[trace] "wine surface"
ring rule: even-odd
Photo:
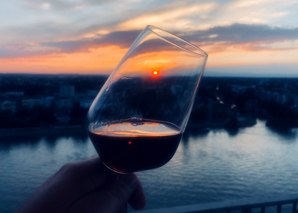
[[[89,130],[89,135],[97,151],[105,165],[111,169],[121,173],[127,173],[156,168],[165,164],[172,158],[176,151],[182,135],[180,129],[175,125],[167,122],[151,121],[142,120],[142,122],[127,122],[111,123],[108,125],[94,125]]]

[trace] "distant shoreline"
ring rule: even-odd
[[[36,135],[40,136],[45,135],[72,135],[81,134],[79,135],[86,134],[87,136],[87,132],[85,127],[78,125],[74,125],[72,126],[65,126],[43,127],[36,127],[22,128],[0,129],[0,138],[3,137],[19,137],[23,136]],[[201,132],[203,128],[204,129],[226,129],[225,126],[226,123],[221,121],[202,122],[202,123],[193,122],[189,121],[188,126],[189,130],[193,132]],[[256,119],[254,118],[250,118],[244,120],[238,124],[238,128],[241,128],[250,127],[256,124]]]
[[[87,131],[84,126],[76,125],[71,126],[63,126],[41,127],[17,128],[0,129],[0,141],[1,143],[1,138],[5,138],[10,137],[15,138],[27,136],[70,136],[81,135],[79,136],[85,135],[87,138]],[[222,129],[228,131],[238,130],[240,128],[247,128],[252,127],[257,124],[257,120],[261,120],[252,117],[244,118],[242,117],[233,130],[226,127],[226,122],[220,121],[206,121],[201,123],[197,122],[189,121],[189,122],[185,131],[185,134],[201,134],[209,132],[211,130],[215,130]],[[279,126],[265,126],[269,127],[279,129]],[[282,130],[287,129],[285,126]]]
[[[0,138],[3,137],[17,137],[35,135],[41,136],[44,135],[62,135],[60,134],[72,135],[81,134],[79,135],[86,134],[87,136],[87,132],[85,128],[81,126],[65,126],[61,127],[57,127],[45,128],[41,127],[27,128],[22,128],[4,129],[0,129]]]

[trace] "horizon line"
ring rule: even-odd
[[[297,75],[287,76],[269,75],[250,75],[250,76],[243,74],[245,75],[238,75],[228,74],[224,75],[216,74],[203,74],[202,78],[203,77],[208,78],[298,78],[298,73]],[[106,74],[100,73],[102,74],[86,73],[35,73],[15,72],[11,73],[7,72],[0,72],[0,75],[42,75],[61,76],[96,76],[109,77],[110,75],[111,74]]]

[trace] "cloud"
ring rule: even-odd
[[[271,27],[266,25],[233,24],[228,26],[218,26],[203,30],[189,31],[186,33],[177,32],[176,34],[182,38],[203,48],[207,47],[208,52],[224,52],[231,47],[236,47],[239,49],[254,51],[265,50],[275,50],[298,49],[298,28],[289,28]],[[40,54],[61,53],[87,52],[91,49],[95,49],[100,47],[115,46],[122,48],[128,48],[138,36],[141,31],[139,30],[130,30],[126,31],[116,31],[105,34],[95,34],[94,37],[88,38],[83,38],[75,40],[69,40],[25,44],[9,44],[0,46],[0,57],[14,57]],[[161,51],[170,50],[169,45],[163,42],[159,42],[154,45],[150,44],[147,50]]]
[[[106,3],[113,2],[113,0],[108,0],[110,1],[104,0],[85,0],[81,1],[61,0],[53,0],[49,1],[43,0],[24,0],[26,1],[22,1],[22,4],[29,7],[33,9],[45,9],[62,10],[68,10],[79,9],[85,7],[91,6],[104,4]]]
[[[298,49],[298,27],[292,28],[272,27],[268,25],[252,24],[241,24],[237,23],[232,25],[224,26],[217,26],[210,28],[206,30],[201,30],[184,33],[176,33],[183,38],[201,47],[208,48],[208,53],[212,53],[216,52],[221,53],[236,49],[244,51],[268,51],[266,50],[281,51],[294,49]]]
[[[213,27],[207,30],[194,31],[183,37],[188,40],[198,42],[215,42],[224,41],[231,44],[247,43],[251,42],[262,41],[268,42],[266,41],[289,40],[294,40],[298,38],[298,28],[288,28],[270,27],[267,25],[259,25],[237,24],[233,24],[229,26],[219,26]]]
[[[298,28],[286,28],[270,27],[266,25],[233,24],[229,26],[217,26],[206,30],[192,31],[186,33],[176,33],[186,40],[198,44],[201,46],[222,44],[227,45],[248,44],[250,45],[243,46],[244,48],[259,49],[281,49],[283,46],[273,45],[270,46],[270,43],[275,43],[279,41],[296,40],[298,39]],[[115,45],[124,48],[128,48],[136,38],[140,32],[139,30],[131,30],[129,31],[117,31],[104,35],[100,35],[95,38],[86,39],[70,41],[48,42],[41,43],[42,46],[47,46],[59,48],[61,52],[66,52],[85,51],[89,48],[95,48],[99,46],[109,46]],[[151,48],[159,48],[161,51],[163,47],[160,42],[157,46]],[[287,49],[291,46],[287,45]]]
[[[137,36],[140,32],[139,30],[132,30],[130,31],[118,31],[112,32],[108,34],[103,35],[99,35],[95,38],[84,39],[78,40],[69,41],[49,42],[44,42],[40,44],[43,46],[54,47],[59,48],[61,52],[68,52],[66,53],[81,51],[86,51],[90,48],[95,48],[101,46],[101,47],[108,46],[118,46],[122,48],[128,48],[133,42]]]
[[[194,28],[193,23],[198,19],[202,20],[203,15],[214,11],[217,6],[217,4],[213,2],[209,3],[192,4],[190,3],[186,4],[183,2],[179,1],[164,6],[159,8],[153,12],[146,13],[123,22],[118,25],[122,29],[139,29],[143,28],[146,23],[150,23],[150,25],[157,25],[161,27],[166,26],[169,30],[169,28],[176,29],[190,29]]]
[[[51,54],[59,51],[58,50],[57,48],[49,47],[42,47],[38,44],[34,43],[11,43],[13,44],[0,45],[0,58],[11,58],[24,57],[36,55],[44,55]]]

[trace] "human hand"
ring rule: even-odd
[[[146,203],[141,183],[134,174],[125,174],[125,175],[109,172],[101,162],[99,158],[94,158],[85,161],[69,163],[65,165],[55,174],[48,180],[19,208],[17,212],[53,212],[57,213],[62,212],[86,212],[90,213],[97,212],[109,213],[114,212],[126,212],[127,210],[126,206],[127,202],[135,209],[143,209]]]

